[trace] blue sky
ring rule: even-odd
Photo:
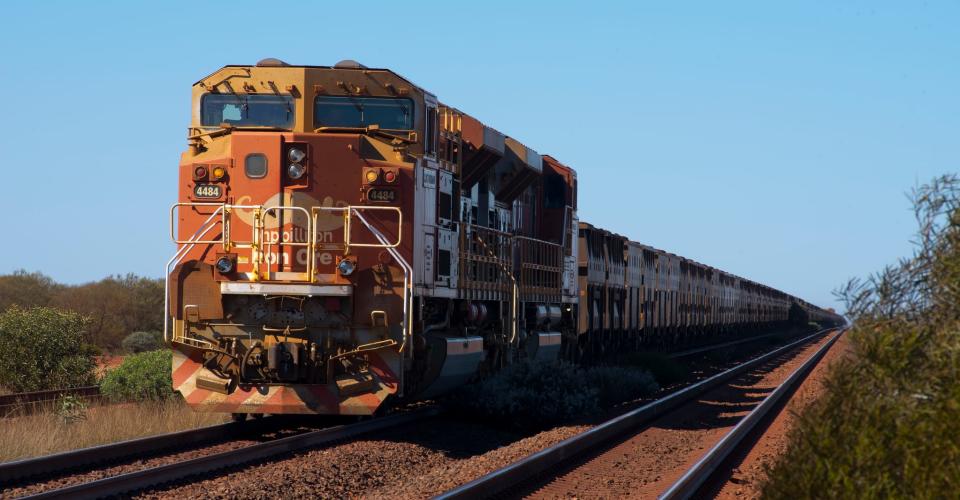
[[[960,148],[960,4],[956,2],[492,2],[232,2],[5,2],[0,23],[0,93],[5,97],[0,132],[0,194],[5,205],[4,244],[0,246],[0,274],[18,269],[39,270],[63,282],[80,283],[127,271],[157,277],[173,249],[167,237],[167,209],[176,197],[176,164],[185,145],[191,84],[221,66],[277,57],[295,64],[327,65],[349,57],[370,66],[391,68],[455,106],[535,148],[577,168],[580,176],[580,218],[641,241],[770,285],[823,305],[834,305],[830,291],[851,276],[863,276],[909,252],[914,223],[905,192],[938,174],[957,171]]]

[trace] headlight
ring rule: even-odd
[[[296,148],[291,148],[288,153],[288,158],[291,162],[296,163],[301,163],[305,159],[306,155],[304,151],[300,149]]]
[[[340,261],[340,262],[337,266],[339,273],[343,276],[349,276],[355,269],[355,265],[353,261],[344,259]]]
[[[215,180],[219,180],[223,178],[226,174],[226,171],[224,167],[220,166],[215,166],[212,170],[212,175]]]
[[[298,163],[293,163],[288,166],[287,173],[290,178],[294,180],[298,180],[304,175],[306,171],[306,167]]]
[[[217,270],[222,274],[230,273],[233,269],[233,260],[227,257],[222,257],[217,260],[216,265]]]

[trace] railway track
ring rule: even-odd
[[[212,451],[204,449],[202,456],[196,451],[219,441],[248,438],[251,434],[280,427],[278,416],[240,423],[231,423],[63,453],[0,465],[0,497],[23,496],[30,498],[44,498],[64,496],[97,497],[128,494],[134,491],[147,489],[169,482],[191,482],[188,478],[205,475],[305,449],[343,443],[365,434],[411,423],[415,420],[438,414],[437,408],[429,408],[425,411],[404,413],[349,425],[342,425],[270,440],[262,443],[246,444],[241,448]],[[168,456],[179,450],[188,450],[181,459],[175,461],[165,458],[154,462],[164,462],[155,466],[148,461],[135,467],[110,467],[133,457]],[[35,482],[28,478],[39,478],[47,483],[26,488],[9,490],[9,485],[22,486]],[[698,352],[726,347],[743,341],[736,341],[698,348]],[[76,473],[64,474],[65,469],[74,469]],[[807,340],[824,332],[800,340]],[[51,480],[52,473],[58,474]]]
[[[372,432],[402,425],[437,414],[435,406],[422,409],[349,424],[344,424],[273,439],[241,447],[139,469],[59,487],[30,492],[24,495],[13,493],[16,498],[97,498],[121,495],[176,481],[297,451],[350,439]],[[269,417],[259,421],[235,422],[193,430],[145,438],[4,464],[0,464],[0,485],[4,485],[3,497],[7,495],[9,485],[23,486],[25,480],[44,477],[67,468],[84,470],[88,476],[94,466],[141,455],[162,453],[166,450],[181,450],[204,445],[213,441],[241,437],[276,424],[280,417]]]
[[[678,480],[673,483],[660,497],[662,499],[677,500],[693,498],[703,487],[716,481],[725,460],[737,452],[743,452],[748,443],[746,437],[770,418],[782,406],[780,405],[799,385],[820,361],[843,332],[842,329],[804,361],[802,365],[792,372],[789,377],[772,392],[717,443]]]
[[[566,496],[562,491],[567,481],[585,481],[584,477],[572,478],[561,477],[569,473],[573,476],[578,469],[604,465],[609,468],[594,476],[608,477],[615,474],[624,461],[620,456],[604,459],[604,454],[623,453],[617,446],[626,443],[648,424],[692,402],[729,382],[742,379],[753,370],[782,365],[784,357],[799,349],[809,349],[810,344],[821,343],[814,353],[754,410],[765,413],[787,394],[817,363],[843,331],[833,328],[833,335],[824,340],[824,336],[832,330],[825,330],[800,339],[640,407],[481,477],[437,496],[441,499],[484,498],[495,496],[515,497],[528,495],[549,497]],[[669,488],[671,498],[690,498],[710,477],[717,469],[718,465],[740,444],[742,439],[764,414],[751,412],[730,433],[732,437],[724,438],[700,461]]]
[[[82,387],[10,394],[0,396],[0,417],[6,417],[17,414],[31,413],[55,402],[65,396],[72,396],[91,401],[100,400],[101,396],[99,386],[87,386]]]

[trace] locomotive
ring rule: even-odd
[[[696,338],[773,326],[791,321],[839,322],[839,317],[788,294],[631,240],[578,220],[576,170],[476,120],[388,69],[371,69],[349,59],[332,66],[296,66],[267,58],[254,65],[226,66],[193,84],[188,146],[179,164],[178,201],[170,209],[170,235],[178,250],[167,263],[164,335],[173,352],[172,383],[192,408],[235,415],[298,413],[371,415],[390,401],[434,397],[509,364],[529,359],[592,362],[623,349],[664,348]]]

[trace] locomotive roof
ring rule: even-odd
[[[345,71],[376,72],[385,72],[390,74],[419,90],[424,92],[423,88],[413,83],[403,76],[388,68],[370,68],[351,60],[347,60],[341,61],[332,66],[320,65],[307,65],[289,64],[276,59],[268,58],[257,62],[256,64],[236,64],[226,65],[208,74],[193,84],[196,85],[213,76],[218,72],[228,68],[256,68],[289,69],[315,69]]]

